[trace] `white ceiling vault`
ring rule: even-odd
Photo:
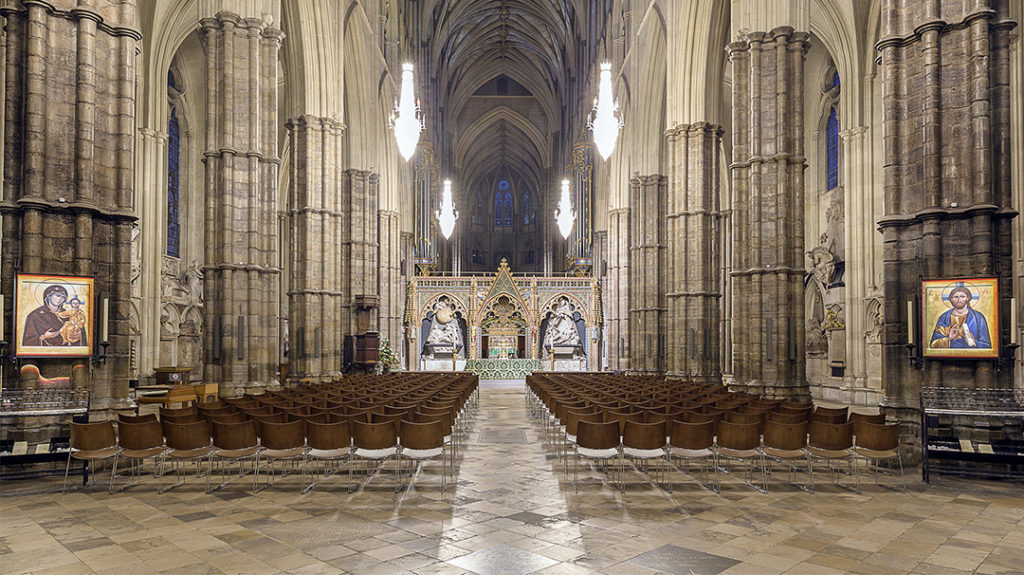
[[[590,84],[598,60],[605,58],[603,38],[612,0],[419,0],[406,7],[406,29],[417,66],[417,86],[422,86],[429,136],[437,148],[443,166],[461,189],[456,192],[465,197],[479,186],[487,187],[499,171],[507,170],[542,198],[553,193],[546,188],[565,164],[596,94],[596,83]]]

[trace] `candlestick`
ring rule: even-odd
[[[911,299],[906,302],[907,306],[907,340],[908,344],[915,344],[914,323],[914,303]]]
[[[1018,344],[1017,323],[1017,307],[1015,298],[1010,298],[1010,344]],[[0,313],[2,313],[2,302],[0,302]]]
[[[101,327],[101,342],[108,341],[109,329],[108,331],[109,309],[109,299],[104,297],[102,304]]]

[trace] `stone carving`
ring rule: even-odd
[[[880,300],[876,298],[871,298],[868,303],[866,312],[868,329],[865,332],[865,339],[868,344],[877,344],[881,342],[881,336],[884,319],[882,306]]]
[[[202,302],[204,298],[203,291],[203,274],[197,261],[193,259],[191,264],[185,273],[185,279],[188,289],[190,300],[193,303],[197,304]]]
[[[581,342],[568,299],[563,297],[559,301],[550,318],[545,335],[544,348],[561,347],[573,347],[580,346]]]
[[[834,272],[836,262],[835,257],[829,244],[829,240],[827,234],[822,233],[819,239],[819,245],[807,253],[809,261],[808,267],[811,273],[822,286],[827,288],[829,285]]]
[[[460,325],[455,314],[455,306],[445,298],[441,298],[434,304],[434,317],[425,343],[433,350],[450,347],[455,351],[461,349],[463,345]]]

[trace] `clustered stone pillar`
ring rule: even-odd
[[[136,67],[136,44],[142,35],[136,30],[135,2],[118,0],[7,3],[0,11],[6,21],[4,181],[0,209],[4,224],[0,254],[0,291],[5,299],[3,324],[9,343],[20,335],[13,332],[15,275],[20,273],[86,276],[94,278],[94,316],[86,332],[98,355],[101,351],[98,325],[103,298],[109,299],[109,337],[108,360],[91,371],[91,411],[102,420],[102,411],[127,406],[129,349],[128,322],[130,303],[130,234],[135,217],[132,201]],[[73,366],[88,360],[32,359],[45,377],[69,377]],[[17,386],[17,377],[5,361],[4,386]]]
[[[280,336],[279,309],[280,270],[278,261],[277,224],[278,159],[277,154],[278,51],[284,33],[260,19],[243,17],[221,11],[213,18],[201,19],[207,62],[207,114],[205,164],[206,230],[204,327],[207,331],[204,348],[206,358],[204,381],[220,383],[222,395],[236,395],[238,390],[251,390],[275,384]]]
[[[883,365],[885,396],[882,403],[919,436],[918,398],[921,386],[978,387],[1012,387],[1012,369],[998,370],[998,361],[979,360],[955,362],[925,361],[922,372],[908,361],[906,301],[916,299],[921,279],[997,277],[1001,301],[998,310],[1004,320],[1009,314],[1008,300],[1012,289],[1011,235],[1010,220],[1017,214],[1011,204],[1010,171],[1010,31],[1016,24],[1009,18],[1007,2],[979,0],[970,3],[948,0],[925,0],[909,6],[894,0],[882,2],[882,37],[876,47],[880,53],[883,108],[883,187],[885,212],[878,225],[883,235],[884,312]],[[992,338],[1005,346],[1010,338],[1004,321],[999,321],[1000,332]],[[933,326],[920,326],[917,337],[927,337]]]
[[[718,172],[720,167],[718,150],[723,132],[720,127],[705,123],[675,127],[667,132],[669,160],[667,224],[667,343],[666,356],[668,373],[704,383],[721,382],[720,343],[721,258],[719,249],[721,228],[720,194]]]
[[[607,328],[607,343],[608,368],[612,370],[625,370],[629,368],[629,263],[630,248],[629,235],[629,222],[630,212],[629,208],[617,208],[609,210],[608,249],[607,254],[608,268],[603,307]]]
[[[664,338],[665,308],[663,287],[666,251],[666,215],[667,178],[661,175],[635,176],[631,181],[631,194],[629,292],[629,366],[631,371],[643,373],[664,372]]]
[[[378,313],[374,310],[370,313],[368,326],[360,326],[357,319],[358,308],[380,295],[379,272],[378,213],[379,175],[366,171],[348,168],[343,175],[340,204],[343,214],[340,260],[348,266],[342,268],[341,286],[344,294],[342,308],[339,312],[341,328],[344,334],[356,334],[379,329]]]
[[[803,74],[808,35],[783,26],[768,32],[751,32],[728,47],[733,67],[733,163],[732,167],[734,232],[733,353],[735,387],[771,397],[810,399],[805,373],[804,340],[804,177]]]
[[[342,244],[344,216],[340,190],[343,184],[343,126],[335,120],[304,115],[286,124],[291,139],[290,186],[291,274],[288,292],[289,312],[289,379],[293,381],[329,378],[340,374],[342,358],[342,335],[339,312],[343,307],[342,266],[337,247]]]
[[[396,354],[401,345],[403,310],[405,301],[404,292],[404,285],[401,279],[401,230],[400,213],[388,210],[380,210],[378,228],[380,250],[379,251],[378,281],[381,299],[379,314],[379,328],[383,336],[387,336],[391,348]]]

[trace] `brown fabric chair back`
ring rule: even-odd
[[[671,424],[670,442],[670,446],[684,449],[697,450],[710,448],[714,445],[715,429],[716,422],[713,418],[705,421],[697,423],[693,423],[677,420],[673,420]]]
[[[258,444],[256,425],[254,421],[248,420],[241,422],[224,423],[214,420],[212,423],[212,434],[214,447],[221,449],[229,450],[242,449],[255,446]]]
[[[348,421],[340,421],[338,422],[328,423],[306,422],[306,435],[307,445],[311,448],[319,450],[329,450],[345,448],[351,445],[352,439]]]
[[[856,439],[857,446],[863,448],[878,451],[896,450],[899,446],[900,428],[900,423],[886,424],[876,424],[868,422],[860,422]]]
[[[153,448],[162,446],[164,442],[163,431],[160,423],[154,417],[153,419],[141,422],[134,423],[130,422],[119,422],[118,427],[118,443],[122,448],[130,450],[140,450]]]
[[[155,414],[149,413],[151,414],[139,415],[118,414],[118,423],[142,423],[150,421],[159,423]]]
[[[357,448],[376,450],[389,448],[397,446],[397,429],[400,425],[401,419],[396,421],[385,421],[377,423],[367,423],[356,421],[351,421],[353,445]]]
[[[305,422],[299,420],[285,423],[277,423],[265,421],[260,421],[259,426],[260,444],[267,449],[281,450],[292,449],[298,447],[302,447],[305,443]]]
[[[748,450],[757,448],[760,444],[760,437],[759,424],[755,423],[734,423],[726,421],[722,421],[719,425],[717,440],[717,446],[724,448],[738,450]]]
[[[619,447],[620,443],[619,424],[617,420],[601,423],[585,421],[580,420],[577,425],[577,445],[581,447],[596,449],[606,449]]]
[[[114,428],[112,422],[108,421],[102,422],[90,423],[71,423],[70,446],[78,450],[87,451],[98,450],[111,447],[116,446],[117,442]]]
[[[664,421],[653,423],[643,423],[630,420],[624,422],[622,441],[622,446],[637,449],[656,449],[663,448],[666,444],[666,430]]]
[[[410,449],[433,449],[443,447],[444,443],[443,423],[439,420],[427,422],[414,422],[406,420],[401,420],[399,438],[402,447]]]
[[[804,422],[786,423],[769,419],[764,430],[763,444],[766,447],[789,451],[803,449],[807,443],[807,436],[808,422]]]
[[[161,423],[167,447],[177,450],[189,450],[210,446],[210,424],[205,421],[200,421],[184,423],[175,423],[163,421]]]
[[[829,423],[818,421],[812,419],[809,425],[809,435],[808,446],[816,448],[830,450],[843,450],[852,447],[852,423]]]

